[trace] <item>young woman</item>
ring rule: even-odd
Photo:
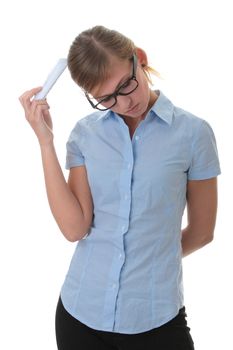
[[[217,177],[220,173],[220,169],[215,139],[212,129],[206,121],[176,106],[159,90],[153,91],[150,87],[150,70],[146,53],[121,33],[101,26],[97,26],[80,33],[69,48],[68,65],[72,78],[82,89],[87,99],[95,111],[77,122],[67,142],[67,158],[66,167],[69,171],[68,182],[64,177],[54,149],[51,117],[47,100],[36,101],[31,98],[41,89],[36,88],[24,93],[20,98],[27,119],[37,136],[40,145],[49,204],[60,230],[69,241],[78,241],[66,278],[62,287],[56,313],[56,334],[58,350],[103,350],[107,349],[134,350],[190,350],[195,348],[187,324],[182,285],[182,258],[209,243],[213,238],[217,207]],[[181,231],[182,216],[187,203],[188,226]]]

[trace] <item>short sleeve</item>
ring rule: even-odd
[[[68,169],[72,168],[72,167],[84,165],[85,161],[84,162],[84,157],[80,149],[80,146],[82,142],[83,136],[82,132],[81,131],[81,127],[78,122],[70,134],[70,135],[66,144],[66,161],[65,168]]]
[[[213,131],[210,125],[203,119],[200,126],[195,134],[192,144],[191,158],[191,162],[190,166],[188,170],[188,180],[198,180],[211,178],[221,174],[220,164],[219,162],[218,153],[215,136]]]

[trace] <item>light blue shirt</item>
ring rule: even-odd
[[[175,317],[183,304],[181,228],[182,217],[186,203],[186,192],[187,180],[198,180],[212,178],[220,174],[220,169],[215,139],[212,129],[206,121],[174,105],[162,92],[158,90],[159,97],[144,119],[138,126],[131,141],[128,127],[120,116],[111,111],[103,112],[97,111],[78,121],[71,134],[67,143],[67,156],[66,169],[85,164],[94,205],[93,223],[87,236],[78,242],[61,291],[61,297],[65,308],[71,315],[90,327],[99,330],[130,334],[140,333],[162,325]]]

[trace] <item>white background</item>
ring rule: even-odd
[[[66,57],[69,46],[78,33],[96,24],[101,24],[120,31],[132,38],[137,45],[145,49],[149,58],[149,63],[163,75],[164,80],[154,79],[154,87],[160,89],[177,105],[207,120],[214,130],[218,145],[222,174],[219,178],[219,209],[214,241],[206,247],[184,259],[185,302],[188,314],[188,320],[196,346],[196,350],[217,349],[230,349],[232,333],[232,245],[231,204],[232,194],[232,130],[232,92],[233,70],[232,35],[233,29],[231,1],[180,0],[146,1],[55,1],[43,0],[39,2],[10,0],[0,5],[0,39],[1,121],[0,135],[1,167],[1,227],[0,258],[1,275],[0,300],[0,348],[5,350],[12,349],[37,350],[46,349],[55,350],[54,314],[58,297],[75,245],[66,241],[60,232],[50,212],[44,186],[39,147],[35,136],[25,119],[17,97],[26,90],[41,85],[58,58]],[[66,140],[76,121],[91,111],[88,104],[66,70],[48,96],[54,124],[55,144],[60,162],[64,170]]]

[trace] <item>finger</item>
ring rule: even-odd
[[[22,98],[23,100],[25,96],[26,97],[31,96],[31,97],[35,94],[42,89],[41,85],[40,87],[36,87],[32,89],[26,91],[19,97],[20,101]]]
[[[25,116],[28,121],[29,121],[33,120],[35,116],[34,115],[36,112],[37,105],[38,106],[46,105],[47,103],[47,101],[43,100],[34,100],[27,105],[29,106],[25,105],[24,106],[25,112]]]
[[[27,121],[31,124],[37,123],[43,119],[43,114],[44,116],[45,111],[48,111],[48,106],[46,105],[39,104],[35,106],[33,112],[32,112],[26,116]]]
[[[38,92],[43,88],[41,87],[37,87],[35,88],[34,88],[23,93],[19,98],[20,101],[23,106],[23,107],[27,107],[27,108],[29,107],[31,102],[31,98]]]
[[[48,109],[50,108],[46,100],[33,100],[31,104],[30,116],[33,118],[33,116],[35,113],[39,114],[41,113],[43,109]]]
[[[39,105],[36,110],[34,116],[35,123],[36,122],[41,122],[43,119],[46,123],[46,119],[49,115],[50,117],[48,106],[44,105]]]
[[[52,121],[49,109],[51,107],[47,106],[49,107],[44,110],[43,111],[44,120],[45,120],[47,124],[52,124]]]

